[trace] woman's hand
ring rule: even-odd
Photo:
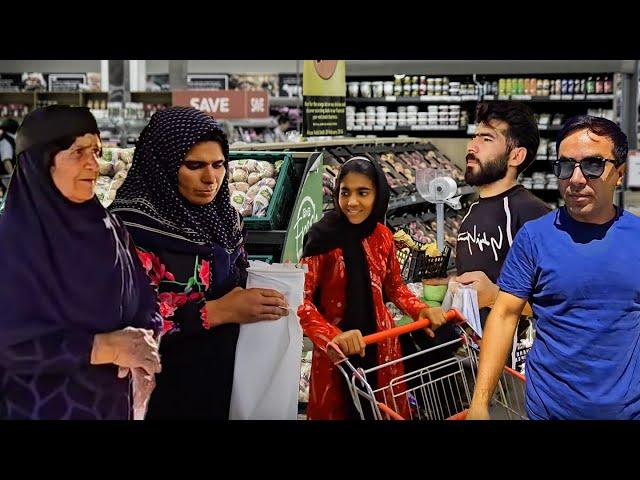
[[[332,341],[337,345],[345,356],[349,356],[358,354],[363,358],[365,355],[365,348],[366,346],[360,330],[351,330],[349,331],[343,332],[335,336]]]
[[[207,317],[209,325],[215,326],[227,323],[250,323],[264,321],[277,320],[289,314],[289,308],[283,295],[275,290],[258,288],[245,289],[237,287],[229,293],[218,299],[206,302]]]
[[[95,334],[91,358],[91,364],[114,364],[120,367],[143,369],[147,374],[152,375],[161,371],[161,366],[157,343],[153,335],[153,331],[139,328],[127,327],[127,328],[108,333]]]
[[[443,310],[439,307],[432,308],[426,308],[421,311],[419,315],[419,320],[422,320],[427,317],[430,321],[430,327],[424,329],[429,337],[434,338],[435,336],[434,331],[447,322]]]

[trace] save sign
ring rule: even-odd
[[[206,113],[220,119],[233,119],[264,118],[268,117],[269,112],[268,103],[268,96],[266,92],[258,91],[216,90],[210,91],[174,91],[172,95],[172,102],[174,106],[189,106],[201,110]]]

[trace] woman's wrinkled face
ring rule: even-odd
[[[211,141],[204,141],[196,144],[190,149],[178,171],[178,189],[180,194],[193,205],[205,205],[211,203],[215,198],[224,179],[226,169],[224,164],[225,159],[221,145],[217,142]]]
[[[77,138],[68,149],[58,152],[55,156],[50,170],[53,182],[57,189],[69,200],[76,203],[83,203],[93,198],[95,185],[99,172],[98,159],[101,155],[102,146],[99,136],[95,134],[86,134]]]
[[[371,179],[363,174],[355,172],[349,172],[342,179],[339,186],[339,205],[341,210],[351,224],[359,224],[363,222],[368,218],[372,211],[374,206],[376,193],[375,186]]]

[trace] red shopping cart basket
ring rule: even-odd
[[[464,329],[460,328],[459,338],[368,369],[355,368],[335,344],[329,343],[328,348],[333,348],[341,359],[336,364],[347,383],[353,402],[361,418],[366,419],[363,406],[368,405],[373,419],[414,420],[464,420],[469,407],[475,385],[478,360],[477,347]],[[491,417],[499,419],[524,419],[524,376],[510,368],[505,367],[492,402]],[[451,355],[437,355],[436,361],[404,373],[394,378],[388,384],[373,388],[370,381],[379,370],[423,355],[427,358],[432,354],[454,351]],[[430,323],[428,319],[419,321],[363,337],[366,345],[378,343],[383,340],[428,327]],[[455,309],[445,313],[448,322],[463,322],[463,317]],[[411,418],[404,418],[399,411],[408,411]]]

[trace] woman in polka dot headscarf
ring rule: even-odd
[[[277,319],[288,314],[284,297],[276,291],[263,289],[245,289],[247,260],[244,248],[245,232],[238,214],[230,203],[226,166],[229,147],[225,134],[213,118],[196,109],[184,107],[172,107],[154,115],[139,137],[131,168],[110,209],[123,220],[135,241],[139,255],[152,281],[158,288],[161,313],[165,320],[160,350],[163,370],[156,378],[158,382],[149,402],[147,418],[191,418],[228,419],[236,345],[240,323]]]

